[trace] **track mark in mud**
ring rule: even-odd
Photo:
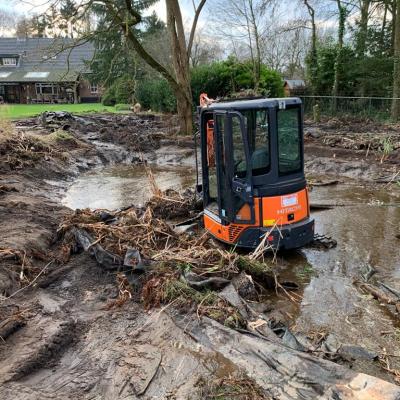
[[[81,324],[71,320],[61,323],[55,333],[45,338],[43,342],[39,346],[37,350],[12,371],[12,376],[10,381],[17,381],[22,379],[34,372],[42,368],[54,366],[59,360],[65,352],[77,339],[82,329]]]

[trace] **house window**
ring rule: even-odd
[[[17,59],[15,58],[3,58],[3,65],[6,66],[16,66],[17,64]]]
[[[53,84],[44,84],[38,83],[35,85],[36,89],[36,94],[39,95],[45,94],[50,95],[56,95],[57,93],[57,86]]]
[[[98,85],[96,84],[90,84],[90,90],[91,94],[98,94]]]

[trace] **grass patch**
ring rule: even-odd
[[[307,264],[305,264],[302,269],[296,272],[296,274],[301,280],[305,280],[309,279],[313,276],[315,275],[315,271],[313,267],[311,265]]]
[[[240,256],[237,261],[237,265],[239,269],[254,277],[255,278],[262,279],[273,276],[273,271],[271,267],[265,263],[256,260],[252,260],[248,257]]]
[[[381,140],[381,150],[382,154],[381,163],[390,156],[390,154],[394,151],[394,147],[392,141],[390,137],[388,137]]]
[[[124,111],[130,111],[131,107],[129,104],[116,104],[115,107],[115,111],[119,112]]]
[[[17,119],[37,116],[46,111],[64,111],[76,114],[100,112],[116,112],[115,107],[111,107],[105,106],[100,103],[84,103],[80,104],[14,104],[0,105],[0,117],[3,117],[11,119]]]

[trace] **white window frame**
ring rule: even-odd
[[[3,59],[2,57],[3,66],[17,66],[17,58],[15,57],[4,57]]]
[[[99,93],[99,89],[98,84],[93,84],[92,82],[89,86],[90,90],[90,93],[93,94],[97,94]]]
[[[44,95],[57,95],[58,93],[58,88],[56,84],[38,83],[36,83],[35,86],[36,91],[36,95],[43,95],[43,89],[45,87],[51,87],[52,89],[52,93],[45,93]]]

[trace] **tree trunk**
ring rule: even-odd
[[[247,5],[248,6],[247,0],[243,0],[243,14],[245,18],[246,22],[246,27],[248,39],[249,43],[248,42],[250,53],[250,57],[252,62],[253,70],[253,74],[254,84],[255,90],[257,90],[259,82],[257,78],[257,63],[255,58],[254,55],[253,45],[251,21],[248,15]],[[231,86],[234,87],[234,85]]]
[[[371,0],[362,0],[361,9],[361,17],[359,26],[359,30],[356,45],[356,53],[359,58],[364,57],[366,48],[366,44],[368,28],[369,15],[369,11]]]
[[[381,30],[380,39],[380,52],[382,56],[384,52],[385,42],[385,35],[387,20],[388,5],[386,1],[385,3],[384,13],[383,17]]]
[[[338,43],[338,47],[337,52],[334,69],[334,83],[332,92],[333,100],[333,112],[337,112],[337,97],[339,94],[340,83],[341,79],[343,66],[342,65],[343,52],[343,48],[345,29],[345,25],[347,12],[346,8],[342,5],[341,0],[337,0],[337,3],[339,14]]]
[[[179,123],[180,132],[188,134],[193,132],[193,106],[192,102],[188,102],[185,96],[182,96],[182,92],[176,93],[177,101],[177,111]]]
[[[392,18],[393,23],[392,26],[393,26],[391,38],[391,55],[394,55],[395,41],[395,33],[396,23],[395,23],[397,15],[397,0],[392,0],[392,10],[391,8]]]
[[[177,83],[177,87],[174,91],[177,99],[177,110],[181,133],[192,134],[193,130],[192,103],[192,97],[190,81],[189,59],[187,50],[186,41],[181,12],[178,1],[176,0],[166,0],[167,16],[167,24],[171,40],[173,60],[173,64]]]
[[[366,49],[366,45],[368,29],[369,11],[371,0],[362,0],[361,7],[361,17],[359,27],[359,31],[357,36],[356,45],[356,54],[359,59],[363,61],[365,55]],[[363,98],[366,92],[366,82],[364,79],[361,84],[360,90],[360,94]]]
[[[249,0],[249,5],[251,17],[251,22],[256,48],[256,57],[254,61],[254,69],[255,75],[254,79],[255,83],[255,92],[257,93],[259,89],[261,74],[261,59],[260,40],[259,35],[256,18],[254,10],[253,1]]]
[[[75,82],[73,88],[73,98],[74,104],[78,104],[79,102],[78,89],[79,83]]]
[[[190,81],[189,54],[186,44],[186,40],[180,7],[177,0],[166,0],[167,16],[167,25],[171,40],[172,48],[171,50],[175,77],[167,68],[162,65],[145,49],[136,35],[131,28],[141,22],[142,18],[140,14],[132,5],[131,1],[126,1],[126,10],[130,17],[129,21],[123,18],[119,8],[115,6],[115,2],[108,0],[101,0],[108,11],[115,24],[118,25],[126,37],[127,41],[131,44],[139,56],[151,67],[162,75],[169,83],[177,100],[177,108],[180,125],[180,132],[190,134],[193,132],[193,117],[192,108],[193,104]],[[202,0],[196,10],[188,47],[191,48],[199,15],[206,1]]]
[[[395,33],[394,48],[394,62],[393,85],[393,90],[392,113],[392,119],[396,121],[400,119],[400,65],[400,0],[396,0],[396,9],[397,9],[394,29]]]
[[[304,4],[305,4],[308,10],[310,17],[311,17],[312,31],[311,49],[310,54],[310,79],[312,94],[314,96],[316,95],[319,70],[318,64],[317,43],[317,32],[315,20],[315,10],[310,4],[308,0],[304,0]]]

